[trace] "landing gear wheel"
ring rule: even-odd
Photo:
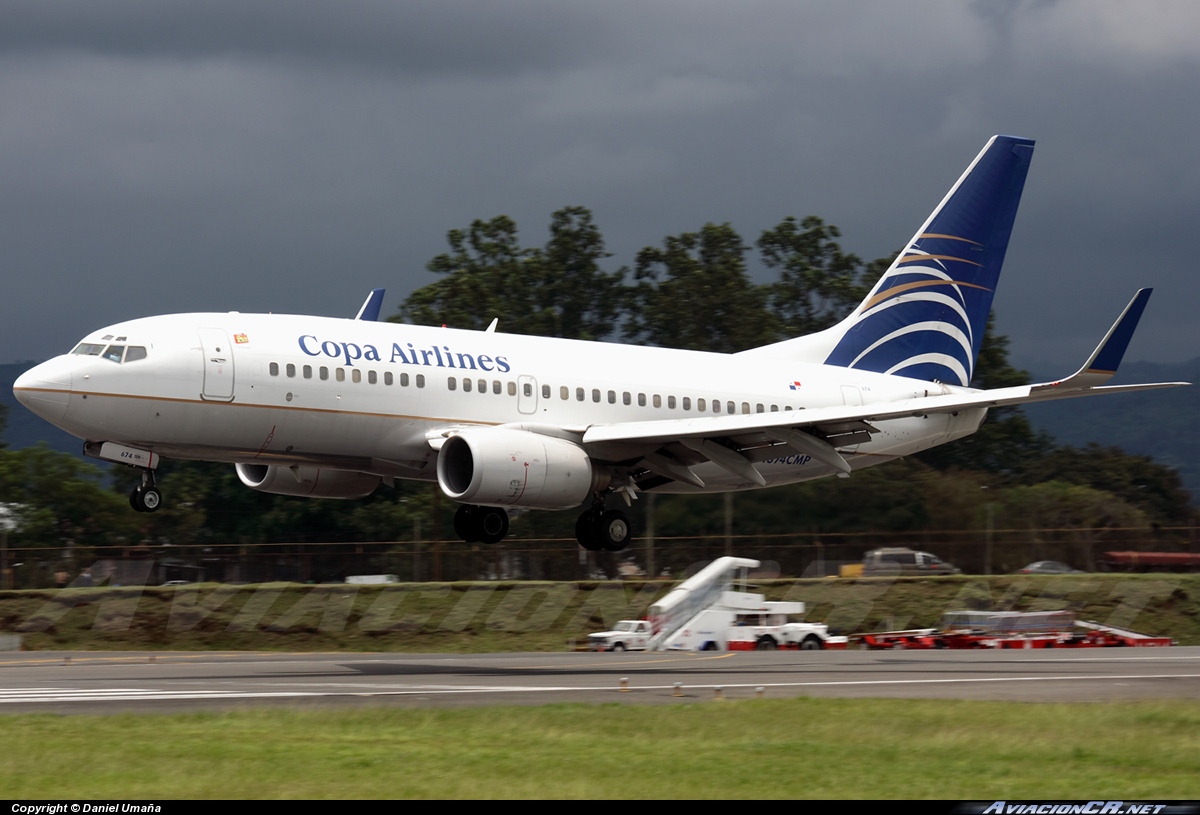
[[[589,509],[580,514],[577,520],[575,531],[576,539],[583,548],[588,551],[601,551],[602,547],[598,544],[595,532],[595,520],[597,513]]]
[[[606,511],[599,515],[598,522],[595,527],[595,539],[604,550],[615,552],[624,550],[627,546],[631,536],[631,530],[628,517],[622,512],[616,510]]]
[[[149,486],[141,488],[140,502],[144,512],[153,512],[157,510],[161,504],[162,500],[161,494],[156,487]]]
[[[489,507],[477,507],[473,515],[473,520],[479,542],[489,545],[499,543],[507,534],[509,527],[509,520],[507,512],[503,508]]]
[[[453,521],[454,533],[465,542],[479,542],[475,522],[475,505],[463,504],[456,511]]]
[[[153,512],[157,510],[161,504],[162,500],[161,494],[156,487],[148,485],[140,485],[132,490],[129,500],[131,507],[138,512]]]

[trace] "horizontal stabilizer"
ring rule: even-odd
[[[378,321],[384,297],[385,289],[378,288],[371,291],[355,318],[356,320],[373,321]]]

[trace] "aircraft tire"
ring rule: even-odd
[[[140,488],[140,493],[139,500],[144,512],[154,512],[161,506],[162,500],[161,493],[153,486]]]
[[[498,543],[503,540],[509,529],[509,518],[507,512],[503,508],[489,507],[477,507],[473,515],[473,523],[477,540],[489,545]]]
[[[478,529],[475,523],[475,505],[463,504],[456,510],[453,521],[454,530],[456,535],[465,542],[480,542],[477,533]]]
[[[600,551],[601,547],[597,545],[596,525],[595,521],[596,513],[589,509],[580,514],[577,520],[575,531],[576,538],[581,547],[588,551]]]
[[[595,529],[595,538],[601,545],[604,550],[615,552],[624,550],[628,545],[631,535],[631,529],[628,517],[622,512],[615,510],[603,512],[599,517],[599,521]]]

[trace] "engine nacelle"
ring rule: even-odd
[[[273,494],[322,498],[351,499],[363,498],[371,494],[381,482],[381,477],[366,473],[301,466],[293,467],[238,463],[235,468],[241,483],[256,490]]]
[[[437,471],[439,486],[448,497],[466,503],[494,506],[513,506],[538,509],[569,509],[580,505],[593,490],[598,488],[601,475],[596,473],[586,453],[577,445],[565,440],[521,430],[491,427],[465,428],[446,439],[439,452]]]

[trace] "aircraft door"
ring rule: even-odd
[[[518,409],[521,414],[532,414],[536,412],[538,395],[536,379],[531,376],[523,375],[518,378]]]
[[[234,363],[232,345],[225,330],[218,328],[199,328],[199,333],[203,358],[203,375],[202,398],[206,400],[223,401],[232,401],[234,394]]]

